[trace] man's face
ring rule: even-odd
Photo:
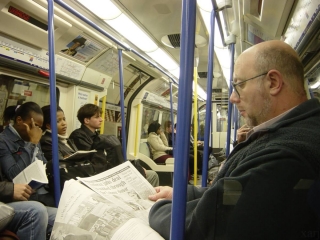
[[[88,128],[89,127],[91,129],[97,130],[98,129],[101,127],[102,119],[102,118],[98,112],[97,114],[96,114],[90,118],[85,118],[86,122],[85,122]]]
[[[244,118],[247,125],[253,127],[258,125],[266,121],[266,117],[270,110],[271,104],[270,96],[268,94],[264,85],[267,75],[264,75],[238,85],[236,86],[240,96],[235,92],[235,89],[230,97],[230,101],[236,105],[240,113]],[[234,82],[239,83],[247,79],[257,76],[263,73],[257,72],[254,68],[254,63],[252,53],[245,53],[239,57],[235,65],[234,74]]]

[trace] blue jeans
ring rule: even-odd
[[[48,233],[51,233],[55,218],[57,210],[57,208],[47,207],[42,204],[38,202],[32,201],[21,201],[17,202],[6,203],[13,208],[15,212],[14,218],[12,220],[6,228],[11,231],[15,233],[20,239],[27,240],[39,239],[40,240],[45,240]]]

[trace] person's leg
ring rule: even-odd
[[[48,193],[44,194],[38,194],[38,201],[42,203],[46,206],[51,207],[55,207],[56,205],[55,206],[55,201],[53,195],[51,193]]]
[[[15,212],[14,217],[7,227],[8,230],[15,232],[17,236],[21,239],[26,240],[35,240],[33,239],[46,240],[46,232],[48,221],[48,213],[45,206],[39,202],[31,201],[21,201],[19,202],[14,202],[7,204],[14,208]]]
[[[47,234],[51,234],[55,219],[57,211],[57,208],[50,207],[46,207],[46,208],[48,215],[48,221],[47,230]]]
[[[158,175],[155,171],[151,170],[146,170],[146,180],[154,187],[160,186],[159,185],[159,179]]]
[[[173,158],[173,156],[169,155],[164,155],[154,160],[156,163],[165,163],[168,158]]]

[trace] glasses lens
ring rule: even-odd
[[[233,84],[233,89],[236,93],[238,96],[239,98],[240,96],[240,95],[237,89],[237,85],[233,83],[232,86]]]

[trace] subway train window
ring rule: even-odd
[[[141,138],[147,138],[148,136],[148,128],[149,124],[153,122],[154,121],[158,121],[159,117],[159,115],[160,111],[156,109],[152,109],[154,108],[144,106],[143,109],[142,123],[141,134]]]
[[[49,86],[47,85],[37,83],[20,79],[17,79],[13,77],[5,75],[0,75],[0,128],[3,129],[3,114],[5,109],[10,106],[15,106],[23,104],[25,102],[33,101],[40,105],[40,107],[44,106],[49,104]]]
[[[216,131],[219,132],[226,132],[227,130],[228,112],[227,112],[228,110],[226,105],[218,105],[217,108],[217,120]]]
[[[302,219],[309,213],[299,201],[306,197],[310,180],[319,180],[319,162],[315,156],[320,155],[320,101],[320,0],[180,0],[160,1],[130,0],[97,1],[81,0],[0,0],[0,128],[0,132],[11,121],[17,106],[29,101],[35,102],[42,107],[56,102],[63,110],[51,115],[51,123],[58,122],[58,128],[51,131],[52,142],[58,143],[58,149],[52,144],[54,153],[75,146],[79,151],[96,150],[98,154],[72,163],[64,161],[66,155],[52,157],[55,169],[51,175],[55,183],[55,200],[59,208],[51,239],[69,238],[120,239],[159,239],[151,237],[141,237],[131,233],[145,232],[125,220],[126,216],[140,216],[165,239],[251,239],[296,239],[289,236],[282,236],[286,231],[282,224],[291,224],[290,229],[298,229],[293,221]],[[130,200],[129,210],[135,211],[124,215],[122,210],[110,211],[118,216],[110,218],[108,201],[86,201],[85,192],[79,191],[79,198],[70,195],[73,191],[59,191],[57,173],[90,167],[97,157],[102,160],[101,169],[111,170],[114,174],[106,183],[111,193]],[[169,201],[156,203],[160,216],[153,207],[147,215],[141,208],[132,208],[138,200],[131,195],[127,198],[125,191],[137,186],[145,193],[138,181],[143,176],[162,186],[174,186],[172,209]],[[109,160],[118,155],[122,162],[121,153],[124,160],[134,160],[150,171],[120,180]],[[148,139],[148,127],[156,121],[164,133],[168,133],[167,122],[178,125],[176,134],[166,134],[168,147],[162,134]],[[81,137],[71,138],[75,130],[83,130],[90,147],[83,149],[78,147]],[[190,202],[184,198],[186,191],[198,196]],[[315,229],[311,224],[301,232],[304,237]],[[1,170],[4,175],[3,159],[8,152],[0,151]],[[181,238],[170,232],[169,225],[173,230],[186,233]],[[244,211],[250,217],[244,222],[238,221]],[[94,210],[78,211],[77,203]],[[79,111],[86,103],[92,109],[87,112]],[[55,96],[51,95],[53,86],[57,86]],[[190,150],[190,141],[193,137],[194,143],[194,148]],[[109,143],[98,144],[104,139],[111,139]],[[121,147],[117,139],[106,135],[116,135],[121,142]],[[4,110],[10,105],[10,115]],[[161,214],[168,216],[159,222]],[[207,191],[197,187],[206,187],[211,184]],[[306,102],[306,108],[297,105]],[[247,235],[238,235],[243,229]],[[132,225],[132,231],[126,228]]]
[[[167,121],[171,121],[171,115],[169,111],[164,111],[162,112],[161,127],[164,132],[165,128],[165,122]]]

